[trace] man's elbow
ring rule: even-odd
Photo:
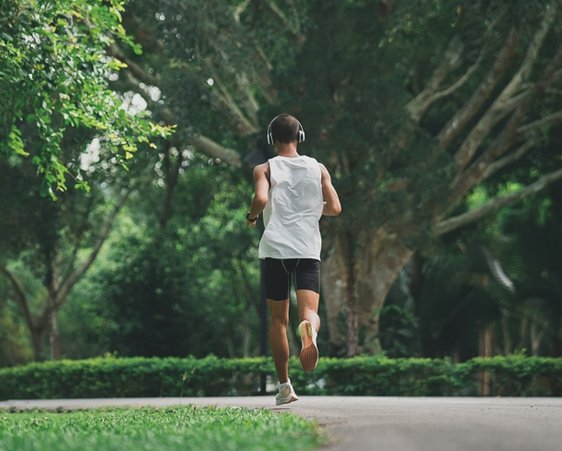
[[[261,209],[265,208],[266,204],[267,204],[268,198],[267,196],[257,195],[255,195],[254,198],[254,205],[255,205]]]
[[[340,205],[339,203],[333,206],[332,206],[331,210],[332,216],[338,216],[341,214],[342,210],[341,203]]]
[[[336,204],[327,203],[329,204],[325,204],[324,208],[323,215],[328,216],[336,216],[340,215],[342,210],[341,205],[340,203],[334,203]]]

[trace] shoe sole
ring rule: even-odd
[[[308,372],[312,372],[317,366],[319,354],[318,348],[313,339],[313,333],[312,325],[307,321],[303,321],[299,327],[302,343],[302,347],[300,355],[301,367]]]
[[[276,404],[277,406],[291,403],[298,400],[299,399],[297,396],[293,395],[292,394],[288,400],[283,399],[283,400],[276,399]]]

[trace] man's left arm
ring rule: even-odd
[[[331,177],[328,171],[324,165],[320,164],[321,173],[321,177],[322,191],[324,200],[323,215],[328,216],[337,216],[341,213],[342,207],[337,193],[331,182]]]

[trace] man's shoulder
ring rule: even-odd
[[[310,165],[317,165],[320,167],[324,166],[315,158],[310,156],[305,155],[301,155],[302,160],[306,162]]]
[[[263,172],[267,170],[269,166],[269,162],[266,162],[255,166],[253,170],[255,174],[255,172]]]
[[[264,175],[267,176],[269,172],[269,163],[265,162],[254,167],[253,172],[254,178],[260,177]]]

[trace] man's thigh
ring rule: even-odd
[[[289,299],[290,285],[290,274],[286,269],[283,263],[283,260],[270,258],[266,258],[265,261],[264,273],[266,297],[268,300],[277,301],[283,301]]]
[[[296,288],[297,292],[300,290],[307,290],[319,293],[320,291],[320,261],[313,259],[299,259],[294,269]]]

